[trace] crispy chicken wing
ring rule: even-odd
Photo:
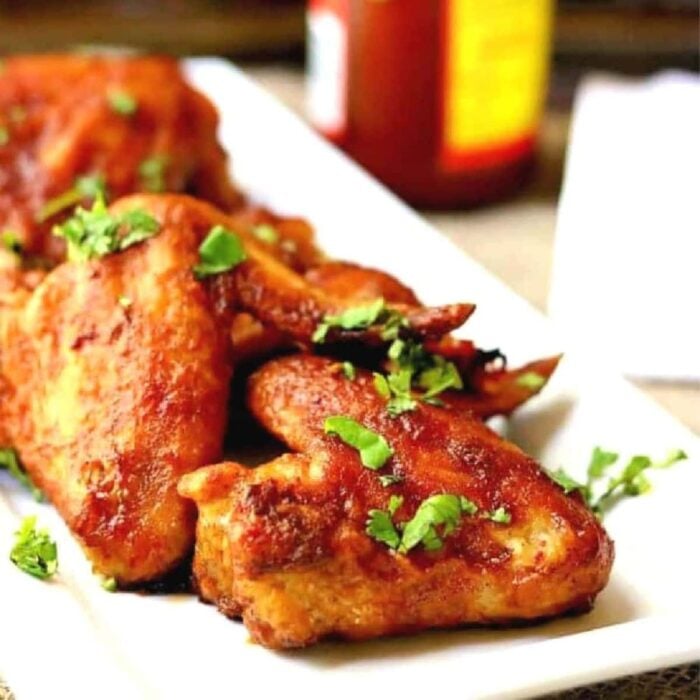
[[[28,252],[61,261],[64,248],[62,241],[50,236],[52,224],[70,214],[77,178],[102,176],[110,200],[137,191],[189,192],[229,210],[239,207],[243,200],[229,180],[226,156],[216,139],[217,115],[209,101],[186,83],[175,60],[155,57],[106,57],[77,55],[16,57],[5,59],[0,77],[0,128],[4,137],[0,142],[0,230],[14,231]],[[55,212],[58,197],[67,195],[69,199]]]
[[[0,298],[0,366],[5,384],[3,399],[4,427],[34,481],[43,489],[83,545],[96,570],[127,585],[163,575],[190,551],[193,534],[193,508],[176,495],[175,484],[182,473],[221,458],[231,366],[226,318],[220,317],[205,285],[197,281],[191,271],[198,260],[197,249],[211,222],[187,205],[188,200],[152,197],[126,200],[112,208],[112,213],[143,207],[162,222],[159,235],[122,253],[83,263],[64,263],[49,273],[33,291],[9,290]]]
[[[194,500],[199,508],[194,568],[200,595],[230,616],[242,616],[254,639],[273,648],[304,646],[327,636],[360,639],[437,627],[530,620],[587,608],[606,583],[613,558],[613,545],[598,521],[578,496],[567,495],[544,474],[534,461],[469,414],[421,404],[416,410],[391,419],[367,372],[359,372],[354,382],[345,378],[331,359],[301,354],[271,361],[250,379],[249,405],[262,424],[295,451],[254,470],[230,462],[198,470],[180,480],[179,493]],[[478,510],[462,517],[455,527],[441,532],[441,548],[416,547],[402,554],[365,533],[369,512],[379,509],[399,526],[413,518],[424,501],[437,493],[466,498]],[[324,432],[324,420],[339,415],[350,418],[387,440],[394,454],[378,472],[364,467],[356,450]],[[390,496],[402,497],[392,516],[388,513]],[[394,483],[382,487],[378,476],[393,476]]]
[[[270,254],[248,230],[237,228],[249,258],[229,272],[200,283],[193,273],[200,243],[216,224],[233,229],[232,220],[210,205],[183,195],[135,195],[116,202],[109,210],[114,215],[138,209],[159,221],[158,235],[124,252],[81,263],[66,262],[29,285],[29,274],[10,267],[0,285],[0,359],[3,438],[17,449],[32,478],[49,496],[86,549],[97,570],[126,584],[152,579],[168,571],[189,549],[193,532],[191,506],[176,496],[175,483],[181,474],[219,459],[227,420],[227,398],[233,360],[230,331],[234,311],[240,309],[280,324],[278,331],[306,341],[323,314],[342,308],[343,300],[325,295]],[[455,311],[410,307],[420,333],[451,325]],[[270,307],[270,298],[287,310],[287,317]]]

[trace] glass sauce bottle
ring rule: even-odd
[[[313,125],[403,198],[416,205],[430,207],[476,205],[504,197],[525,182],[533,164],[535,141],[546,89],[552,0],[310,0],[308,17],[309,33],[309,111]]]

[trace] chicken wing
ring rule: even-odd
[[[599,522],[577,495],[565,495],[534,461],[469,414],[423,404],[399,417],[390,418],[368,372],[359,372],[354,380],[346,379],[332,360],[308,354],[273,360],[252,377],[249,390],[249,406],[263,425],[295,451],[254,470],[230,462],[198,470],[181,479],[179,493],[195,501],[199,510],[193,573],[201,596],[231,617],[241,616],[256,641],[273,648],[305,646],[328,636],[361,639],[438,627],[531,620],[588,608],[609,577],[614,547]],[[392,456],[377,470],[364,467],[361,455],[338,437],[324,432],[324,422],[333,415],[351,419],[387,442]],[[426,503],[440,494],[463,514],[451,520],[433,520],[420,543],[406,541],[420,517],[440,512]],[[384,529],[368,527],[374,518]]]
[[[240,206],[243,198],[229,180],[226,156],[216,139],[217,115],[210,102],[186,83],[175,60],[155,57],[106,57],[78,55],[11,57],[5,60],[0,75],[0,229],[14,232],[27,252],[60,261],[63,257],[63,242],[49,235],[53,224],[66,217],[82,195],[89,198],[97,184],[107,190],[109,200],[138,191],[190,192],[229,211]]]
[[[221,458],[231,367],[227,317],[222,318],[206,286],[195,279],[191,269],[198,261],[197,248],[211,224],[184,200],[153,197],[128,199],[112,208],[112,214],[140,208],[158,217],[162,229],[156,237],[123,252],[87,262],[62,264],[47,274],[33,291],[9,290],[0,296],[0,367],[4,381],[3,402],[4,428],[35,483],[45,492],[84,547],[96,570],[126,585],[153,579],[170,570],[192,548],[194,510],[176,494],[175,484],[183,473]]]

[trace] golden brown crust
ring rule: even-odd
[[[12,57],[5,60],[0,78],[0,124],[9,130],[9,141],[0,148],[0,230],[11,229],[19,235],[27,252],[62,260],[64,242],[49,235],[53,224],[70,210],[43,222],[37,220],[45,202],[71,189],[77,177],[99,173],[104,176],[111,199],[147,189],[138,168],[143,161],[154,156],[168,157],[163,171],[165,191],[192,193],[230,211],[240,206],[244,200],[230,182],[226,156],[216,139],[218,117],[210,102],[186,83],[175,60],[156,57],[105,57],[76,55]],[[118,114],[110,105],[109,96],[117,91],[125,93],[137,100],[138,108],[133,115]]]
[[[578,497],[565,495],[530,458],[466,413],[422,405],[415,411],[391,419],[368,374],[361,371],[355,381],[346,380],[329,359],[300,354],[270,362],[251,378],[249,401],[252,411],[271,432],[301,454],[285,456],[253,471],[228,463],[197,471],[180,481],[180,493],[196,501],[200,511],[194,567],[201,595],[230,615],[242,615],[255,639],[271,647],[303,646],[330,635],[359,639],[435,627],[534,619],[586,608],[608,580],[614,547],[599,523]],[[405,498],[395,517],[399,522],[409,519],[424,499],[438,492],[463,495],[476,503],[482,513],[504,506],[511,515],[510,524],[499,524],[480,517],[466,517],[437,553],[417,549],[399,556],[364,534],[369,509],[385,509],[390,493]],[[346,415],[387,438],[395,453],[381,473],[401,476],[402,482],[387,488],[381,486],[375,473],[361,466],[357,452],[323,431],[324,419],[332,415]]]

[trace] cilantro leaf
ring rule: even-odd
[[[17,233],[11,230],[7,229],[0,232],[0,241],[5,249],[16,255],[21,255],[23,251],[22,241]]]
[[[138,110],[138,104],[135,98],[127,92],[120,90],[114,90],[107,95],[107,99],[112,110],[116,113],[125,116],[131,116]]]
[[[279,234],[276,228],[270,224],[265,223],[254,226],[252,230],[254,235],[260,240],[269,244],[276,244],[279,240]]]
[[[118,587],[116,579],[113,576],[108,578],[103,578],[100,583],[101,587],[106,591],[111,593],[116,592]]]
[[[663,469],[667,468],[680,461],[686,460],[688,458],[686,453],[680,449],[675,449],[670,451],[666,458],[654,464],[654,468],[659,468]]]
[[[348,380],[353,381],[356,376],[356,370],[353,364],[348,361],[344,361],[341,366],[343,374]]]
[[[377,372],[373,372],[373,382],[375,389],[380,396],[381,397],[388,400],[391,396],[391,391],[387,380],[385,376]]]
[[[464,496],[460,496],[460,506],[463,514],[471,515],[475,515],[478,510],[478,506],[472,501]]]
[[[387,475],[379,475],[378,477],[380,484],[384,487],[389,487],[403,482],[403,477],[392,474]]]
[[[533,371],[522,373],[516,380],[516,385],[533,391],[540,389],[547,381],[545,377]]]
[[[165,174],[169,161],[169,157],[164,154],[152,156],[143,160],[140,164],[138,170],[142,185],[145,191],[155,193],[165,192],[166,187]]]
[[[433,358],[434,365],[428,369],[423,370],[418,377],[418,384],[426,390],[423,399],[433,398],[449,388],[458,389],[463,389],[463,381],[456,367],[452,362],[448,362],[438,355],[434,355]]]
[[[36,530],[36,516],[29,516],[24,519],[19,529],[15,534],[15,542],[10,554],[11,561],[20,569],[26,573],[42,580],[51,578],[56,572],[58,567],[57,548],[55,543],[50,537],[46,530]]]
[[[549,477],[563,489],[566,494],[578,490],[585,494],[586,492],[587,486],[579,482],[569,475],[563,468],[559,468],[558,470],[554,471],[545,470]]]
[[[393,454],[393,450],[383,436],[373,432],[351,418],[340,416],[331,416],[324,421],[324,430],[327,434],[336,435],[346,444],[358,450],[362,465],[373,470],[381,469]]]
[[[22,465],[15,450],[11,448],[0,448],[0,468],[5,468],[11,476],[12,476],[22,485],[30,491],[35,501],[40,502],[44,501],[44,494],[33,482],[31,478]]]
[[[395,396],[387,402],[387,411],[391,417],[396,417],[406,412],[414,411],[417,406],[417,402],[413,399],[407,396]]]
[[[390,549],[395,549],[399,546],[400,540],[400,536],[388,512],[377,509],[369,510],[367,522],[366,523],[366,533],[371,537],[379,542],[386,544]]]
[[[370,304],[349,308],[337,315],[326,315],[323,320],[317,327],[312,337],[312,341],[316,343],[324,343],[328,332],[331,328],[340,328],[344,330],[360,330],[365,329],[376,323],[385,309],[385,303],[383,298],[379,298]]]
[[[68,243],[68,258],[72,261],[84,261],[121,251],[158,233],[159,225],[155,218],[140,210],[134,210],[118,215],[111,214],[107,209],[103,196],[99,194],[90,210],[78,207],[71,218],[53,229],[54,235],[65,238]]]
[[[609,466],[617,462],[619,455],[616,453],[606,451],[597,446],[593,450],[590,460],[587,471],[588,476],[590,480],[596,479],[602,476]]]
[[[397,495],[391,495],[389,501],[388,506],[388,510],[389,514],[393,517],[398,509],[400,508],[404,500],[403,496]]]
[[[507,524],[511,522],[511,515],[506,510],[503,506],[502,506],[493,511],[489,512],[488,519],[496,523]]]
[[[460,497],[450,494],[437,494],[426,499],[421,503],[413,517],[404,525],[399,551],[405,553],[421,543],[428,549],[437,549],[442,545],[442,541],[436,530],[437,526],[443,526],[445,536],[453,531],[459,523],[462,512]]]
[[[44,203],[37,217],[37,222],[42,223],[59,213],[74,206],[82,201],[87,200],[93,201],[100,197],[106,200],[107,192],[106,185],[104,177],[98,173],[91,175],[86,175],[77,177],[72,188],[60,194]]]
[[[246,253],[241,239],[234,233],[219,224],[211,229],[199,248],[200,263],[194,267],[195,276],[200,279],[209,276],[227,272],[246,260]]]

